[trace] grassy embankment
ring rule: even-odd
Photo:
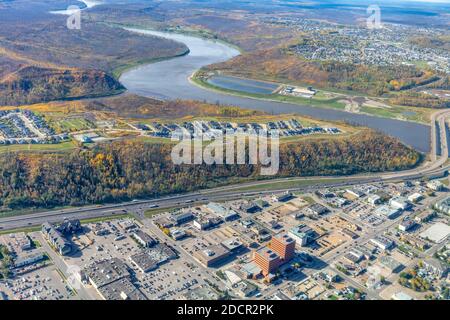
[[[313,107],[334,109],[338,110],[345,111],[347,105],[341,100],[345,100],[345,96],[329,98],[321,91],[314,97],[310,99],[306,98],[281,95],[276,93],[270,94],[257,94],[223,88],[212,84],[198,77],[198,72],[191,77],[191,82],[206,89],[237,96],[287,103],[289,103]],[[432,110],[424,108],[399,106],[390,106],[388,108],[361,106],[359,112],[365,114],[381,117],[410,121],[428,124],[429,123]],[[351,97],[354,93],[347,94]],[[330,91],[331,95],[336,92]],[[342,94],[340,91],[338,94]]]

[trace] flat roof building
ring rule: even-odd
[[[410,219],[404,219],[406,220],[401,221],[398,228],[399,228],[400,231],[406,232],[415,226],[416,226],[416,222],[414,220]]]
[[[369,241],[382,250],[387,250],[391,249],[394,245],[395,244],[394,241],[384,236],[380,235],[379,235]]]
[[[283,261],[284,262],[290,261],[295,255],[295,240],[287,235],[288,234],[285,234],[281,235],[273,236],[270,244],[270,248],[278,254]]]
[[[407,199],[403,197],[396,197],[391,199],[390,199],[389,203],[391,207],[397,209],[402,210],[406,210],[410,208],[411,207],[411,203],[409,203]]]
[[[157,242],[156,240],[146,233],[141,230],[137,230],[133,235],[133,238],[140,244],[144,247],[150,247],[156,244]]]
[[[158,268],[160,262],[156,260],[151,257],[148,253],[144,251],[136,254],[129,257],[130,262],[135,266],[143,273],[147,273]]]
[[[419,236],[423,239],[429,240],[435,243],[440,243],[447,239],[450,234],[450,226],[444,223],[440,222],[434,224],[426,230],[422,232]]]
[[[400,211],[401,213],[400,209],[396,208],[389,207],[389,206],[384,205],[379,207],[374,211],[377,215],[385,217],[389,219],[393,219],[400,215]]]
[[[258,250],[254,251],[254,261],[261,269],[263,275],[266,276],[272,273],[273,273],[278,269],[281,264],[281,260],[279,256],[273,251],[267,247],[263,247]]]
[[[212,267],[218,265],[230,256],[230,251],[222,245],[220,244],[218,245],[213,245],[208,247],[208,248],[196,251],[193,255],[200,263],[207,267]]]
[[[116,281],[97,289],[97,291],[101,297],[105,300],[109,301],[114,300],[130,300],[134,301],[139,300],[148,300],[144,294],[127,278],[123,278]]]
[[[175,225],[179,226],[180,225],[191,221],[194,220],[195,217],[193,213],[191,212],[185,212],[181,213],[173,214],[171,217],[172,222],[173,221]]]
[[[379,261],[382,266],[387,269],[392,273],[397,273],[403,269],[404,267],[404,265],[390,256],[383,256],[379,258]]]
[[[281,195],[274,196],[272,199],[276,202],[286,202],[294,198],[294,195],[291,193],[289,192],[287,192]]]
[[[307,226],[303,224],[300,225],[295,227],[289,230],[289,236],[291,237],[302,247],[307,245],[314,239],[316,234],[314,230]]]
[[[43,252],[35,252],[27,254],[21,255],[14,259],[14,267],[17,268],[33,264],[40,261],[44,260],[45,256]]]
[[[448,197],[436,203],[435,206],[436,210],[437,210],[448,215],[450,215],[450,197]]]
[[[117,258],[112,258],[114,259],[105,260],[92,263],[92,264],[84,269],[84,273],[88,279],[91,284],[97,289],[116,281],[130,276],[130,274],[127,267],[123,261]]]

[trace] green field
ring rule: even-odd
[[[14,145],[0,146],[0,153],[20,151],[44,152],[47,151],[65,151],[70,150],[76,147],[73,141],[68,141],[56,144],[22,144]]]
[[[306,98],[280,95],[281,94],[255,94],[222,88],[211,84],[204,80],[195,76],[190,79],[194,84],[207,89],[232,95],[265,100],[269,100],[295,104],[313,107],[334,109],[344,111],[346,107],[345,103],[340,101],[344,99],[344,97],[329,98],[324,95],[322,91],[319,91],[316,96],[310,99]],[[382,108],[363,106],[359,109],[361,113],[382,117],[394,119],[399,119],[416,122],[425,123],[429,124],[430,114],[430,110],[422,108],[399,106],[390,106],[390,108]]]
[[[94,129],[95,127],[91,122],[85,119],[81,118],[76,118],[72,119],[67,119],[58,121],[53,125],[61,132],[69,132],[85,130]]]
[[[295,97],[287,96],[276,94],[259,94],[247,93],[239,91],[226,89],[213,85],[194,76],[191,78],[192,82],[202,87],[216,91],[227,93],[233,95],[254,98],[256,99],[271,100],[302,105],[305,105],[314,107],[331,108],[341,110],[345,110],[345,103],[339,102],[340,98],[334,98],[330,99],[319,96],[311,99],[299,97]]]

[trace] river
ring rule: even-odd
[[[232,105],[250,109],[260,110],[275,114],[282,114],[291,113],[308,116],[323,120],[340,120],[373,128],[395,137],[419,151],[424,152],[430,152],[430,126],[422,124],[347,112],[333,109],[328,109],[280,102],[260,100],[223,94],[198,87],[190,82],[188,78],[196,71],[204,66],[225,61],[239,55],[239,51],[234,48],[223,43],[180,34],[127,28],[131,31],[170,39],[183,43],[189,47],[190,51],[188,55],[138,67],[125,72],[120,79],[121,83],[132,93],[143,96],[166,100],[173,99],[191,99],[226,105]]]

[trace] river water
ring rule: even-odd
[[[192,84],[188,79],[193,73],[202,67],[211,64],[225,61],[239,55],[239,51],[223,43],[191,36],[157,31],[134,29],[129,28],[130,31],[161,37],[184,43],[190,50],[189,54],[181,57],[141,66],[126,72],[120,78],[121,83],[132,93],[143,96],[166,100],[175,99],[192,99],[214,103],[237,106],[250,109],[260,110],[275,114],[292,113],[308,116],[323,120],[340,120],[373,128],[400,139],[404,143],[413,147],[417,150],[423,152],[430,152],[430,127],[426,125],[404,121],[347,112],[338,110],[321,108],[271,101],[266,101],[224,94],[204,89]]]

